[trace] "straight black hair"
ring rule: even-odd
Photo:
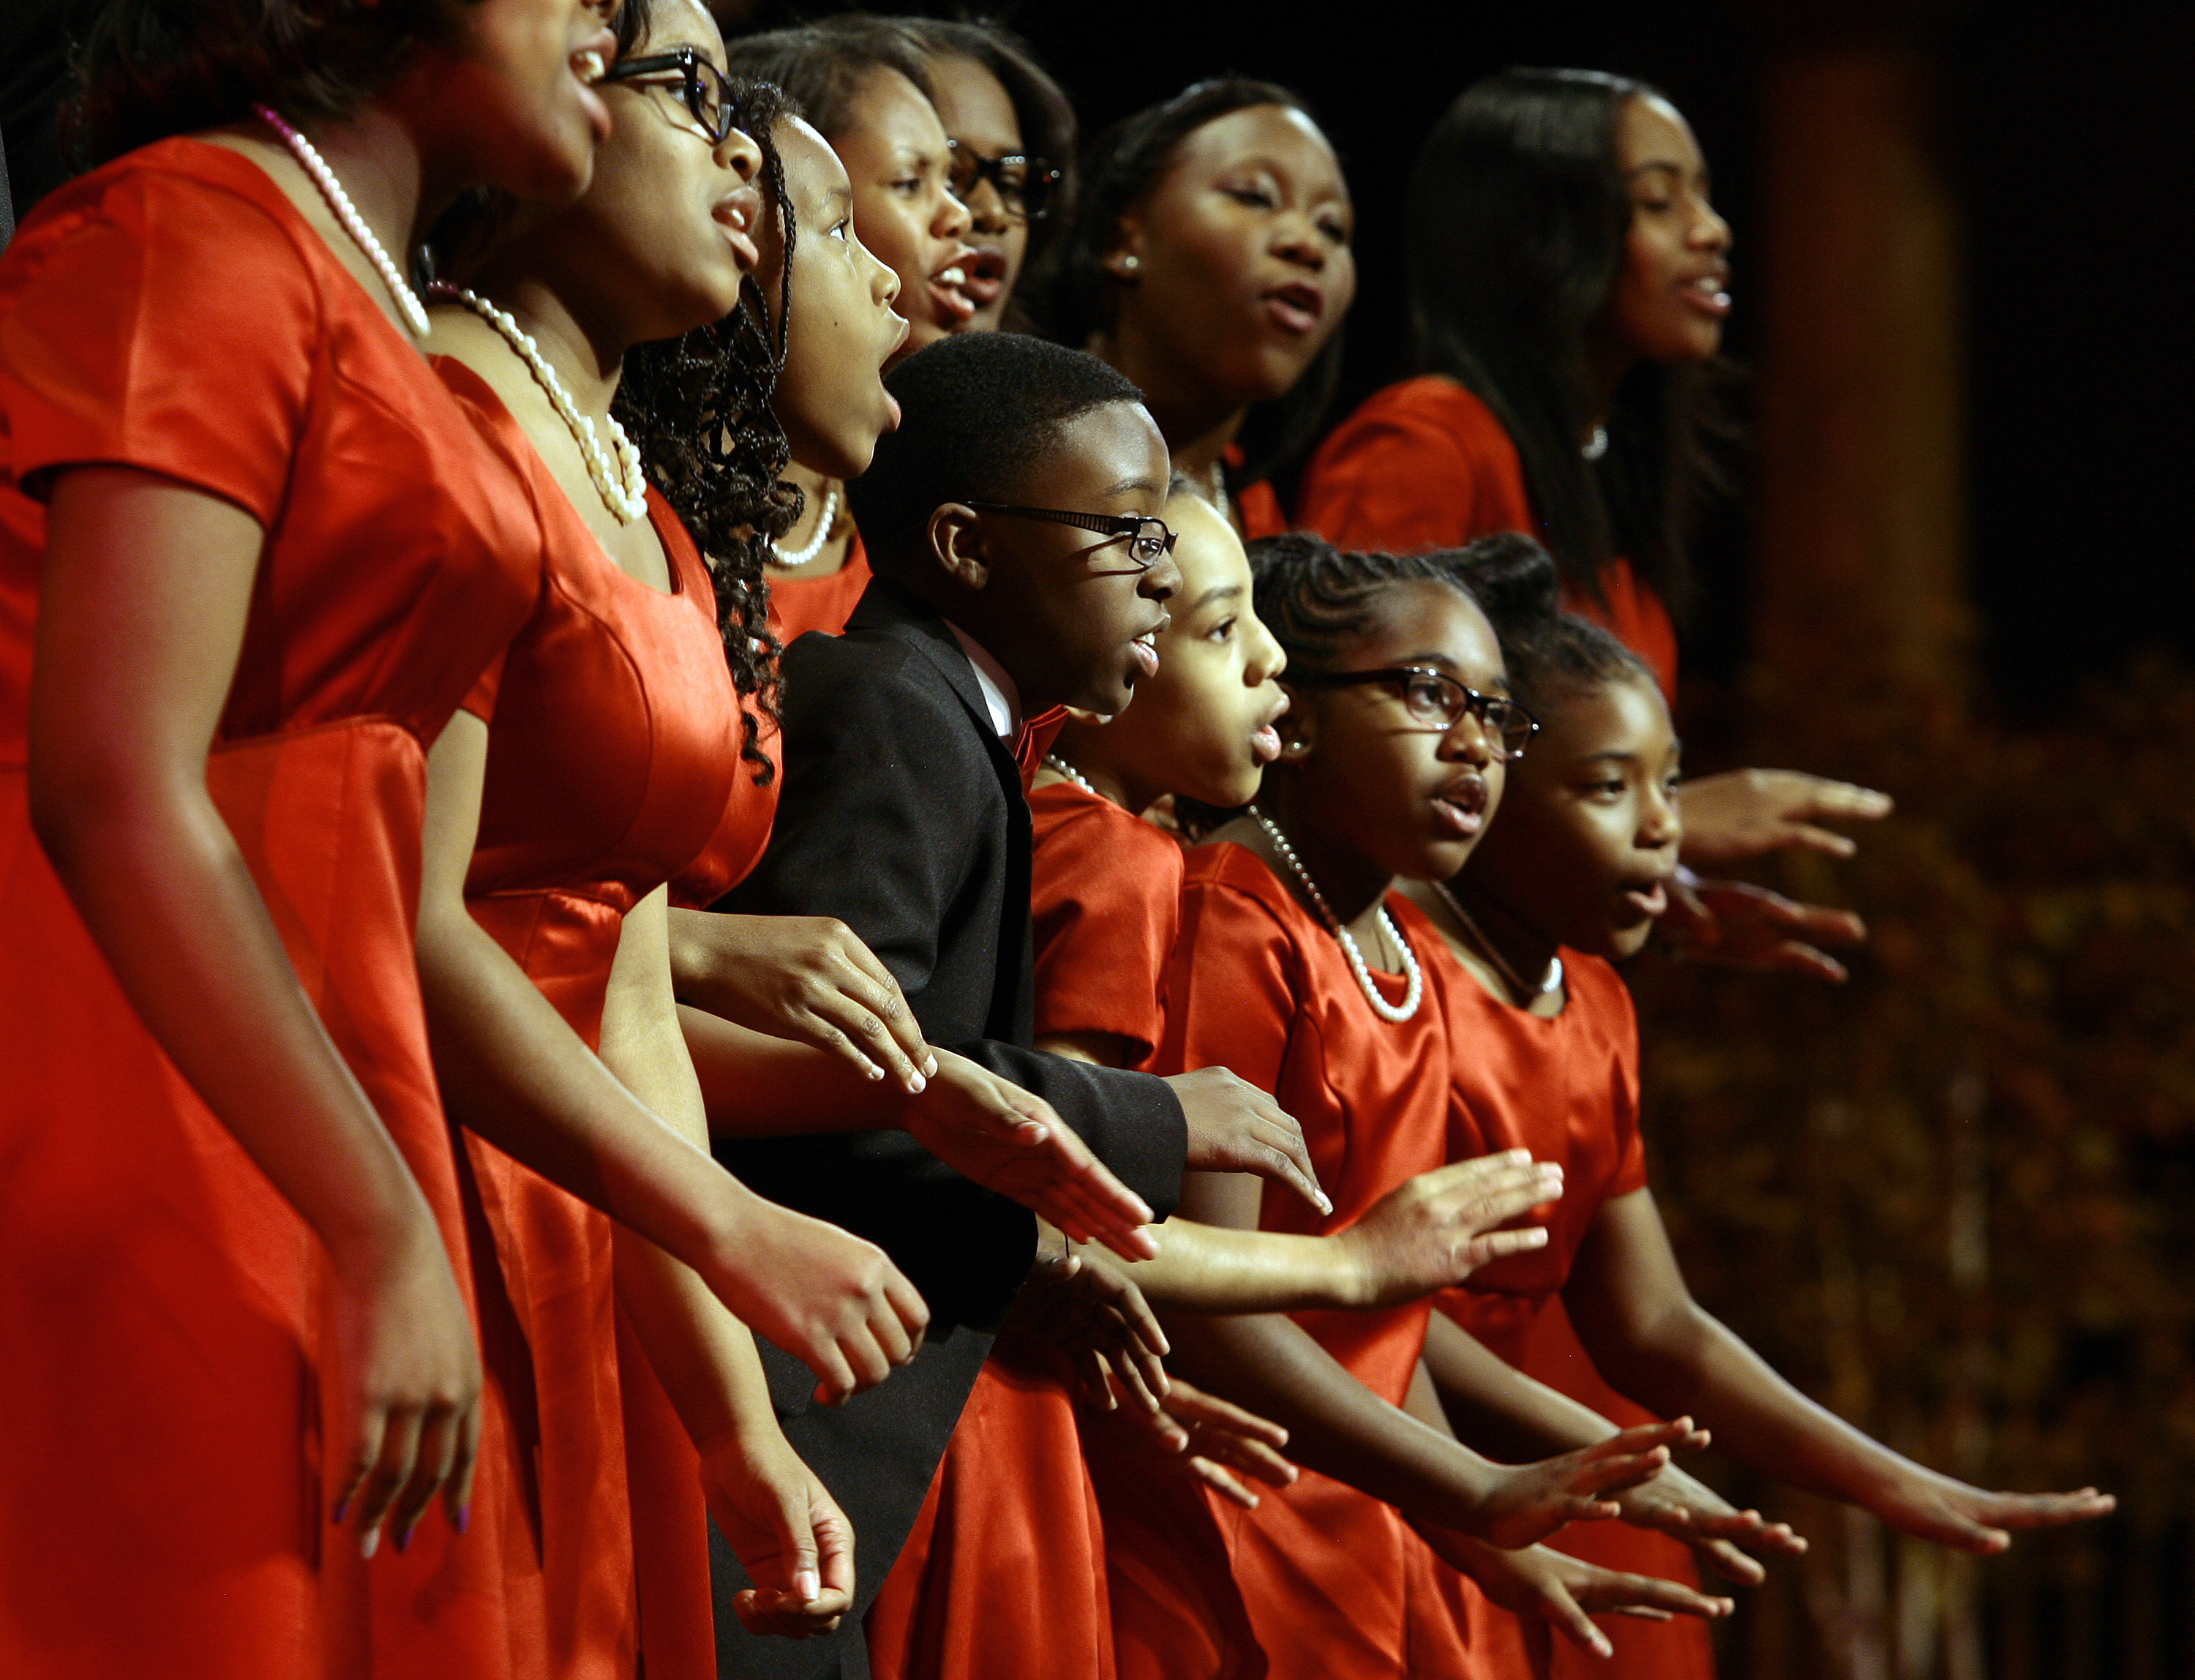
[[[1409,182],[1407,256],[1410,316],[1418,369],[1452,378],[1488,403],[1515,442],[1540,532],[1571,590],[1600,600],[1599,570],[1621,554],[1679,615],[1690,586],[1686,538],[1702,491],[1720,482],[1704,438],[1724,430],[1710,394],[1719,367],[1639,363],[1623,377],[1607,418],[1608,448],[1597,463],[1586,460],[1581,446],[1597,406],[1587,362],[1587,333],[1604,311],[1622,270],[1633,205],[1617,153],[1616,129],[1625,105],[1656,90],[1632,78],[1579,70],[1511,69],[1477,83],[1454,102],[1425,141]]]
[[[926,100],[932,96],[925,49],[911,20],[854,12],[728,41],[729,70],[733,76],[775,84],[785,92],[794,108],[828,141],[835,142],[850,121],[852,103],[869,76],[879,70],[896,71],[914,84]]]

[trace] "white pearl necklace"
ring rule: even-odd
[[[1386,932],[1401,954],[1408,979],[1407,996],[1400,1006],[1389,1003],[1379,990],[1353,936],[1335,915],[1293,847],[1276,825],[1253,805],[1247,810],[1300,880],[1318,911],[1341,945],[1360,986],[1374,1011],[1385,1020],[1398,1024],[1412,1018],[1419,1008],[1423,991],[1422,969],[1383,902],[1378,914]]]
[[[1547,970],[1536,986],[1527,983],[1443,882],[1432,882],[1435,890],[1483,954],[1490,961],[1512,990],[1512,995],[1528,1004],[1538,996],[1552,993],[1563,984],[1564,971],[1559,955],[1551,956]]]
[[[302,134],[266,105],[254,105],[254,113],[276,132],[318,188],[338,222],[379,274],[413,338],[424,338],[430,328],[425,309],[386,251],[359,212],[331,167]]]
[[[815,532],[810,541],[797,551],[788,552],[773,542],[775,563],[788,569],[799,567],[815,558],[827,540],[834,522],[839,499],[839,490],[834,487],[827,494]]]
[[[1061,757],[1055,753],[1046,753],[1042,763],[1074,784],[1084,792],[1094,797],[1103,798],[1087,779]]]
[[[470,290],[437,280],[429,287],[431,295],[459,303],[493,326],[528,367],[579,447],[590,476],[607,508],[623,524],[635,523],[647,516],[646,483],[638,453],[614,417],[607,418],[611,441],[608,447],[600,441],[593,419],[580,413],[567,388],[541,352],[534,338],[522,331],[513,315]]]

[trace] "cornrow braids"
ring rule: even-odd
[[[694,536],[712,572],[726,660],[738,692],[755,703],[743,713],[742,761],[754,765],[754,783],[767,786],[776,767],[762,748],[757,713],[775,730],[781,723],[778,661],[783,649],[769,629],[765,567],[774,546],[796,522],[804,505],[800,490],[780,478],[790,460],[788,441],[770,406],[787,342],[796,222],[773,130],[787,108],[778,89],[764,83],[732,83],[735,125],[756,140],[763,154],[763,186],[775,204],[784,247],[776,319],[753,278],[744,280],[740,306],[723,320],[671,339],[637,346],[628,352],[613,411],[641,453],[651,482]]]
[[[1468,588],[1440,554],[1404,555],[1339,550],[1312,533],[1298,532],[1254,540],[1247,546],[1253,575],[1255,612],[1287,653],[1289,664],[1316,671],[1333,670],[1339,655],[1371,626],[1374,599],[1386,589],[1411,581],[1435,581],[1468,594]]]
[[[1562,613],[1560,574],[1555,560],[1540,543],[1518,532],[1493,533],[1458,549],[1440,551],[1435,555],[1473,597],[1500,638],[1505,640],[1512,630],[1527,631],[1558,616]]]
[[[1632,681],[1659,692],[1655,673],[1643,659],[1603,626],[1574,614],[1557,613],[1536,621],[1511,626],[1495,621],[1515,698],[1543,722],[1551,721],[1565,702],[1617,681]]]

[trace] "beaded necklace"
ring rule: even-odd
[[[374,267],[396,304],[404,322],[414,338],[423,338],[430,328],[425,309],[389,255],[355,207],[331,167],[302,134],[268,106],[253,105],[254,113],[275,131],[314,183],[339,223]]]
[[[1398,1024],[1414,1017],[1423,997],[1422,969],[1383,902],[1377,912],[1385,931],[1401,954],[1408,979],[1407,996],[1400,1006],[1389,1003],[1379,991],[1357,942],[1348,928],[1339,921],[1291,845],[1273,822],[1253,804],[1247,811],[1303,885],[1321,916],[1341,945],[1360,986],[1374,1011],[1385,1020]]]

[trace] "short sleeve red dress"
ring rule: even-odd
[[[0,1446],[0,1671],[11,1676],[516,1676],[498,1554],[514,1544],[520,1458],[492,1383],[470,1534],[429,1516],[408,1551],[361,1562],[351,1533],[330,1530],[321,1413],[329,1280],[320,1246],[144,1031],[30,831],[26,811],[26,714],[44,541],[43,495],[49,471],[85,462],[130,465],[245,508],[268,532],[238,664],[207,779],[308,996],[409,1163],[469,1290],[474,1259],[455,1153],[430,1069],[414,948],[427,748],[531,610],[542,584],[542,532],[516,466],[477,435],[427,365],[264,173],[233,150],[178,137],[129,154],[45,199],[0,263],[0,1338],[11,1369]]]
[[[867,1616],[870,1666],[879,1680],[982,1680],[988,1675],[1039,1673],[1064,1680],[1109,1680],[1138,1669],[1116,1666],[1115,1631],[1120,1611],[1108,1591],[1109,1530],[1083,1451],[1071,1373],[1055,1351],[1009,1326],[999,1337],[976,1383],[911,1533]],[[1078,1031],[1115,1031],[1147,1058],[1159,1036],[1158,980],[1172,938],[1181,866],[1180,847],[1163,833],[1104,800],[1064,782],[1031,792],[1036,1035]]]
[[[1283,1188],[1267,1186],[1260,1219],[1263,1229],[1323,1235],[1350,1225],[1406,1179],[1443,1163],[1448,1150],[1449,1039],[1442,973],[1430,959],[1439,936],[1406,899],[1390,900],[1397,925],[1425,969],[1425,999],[1411,1019],[1393,1024],[1374,1013],[1338,942],[1254,853],[1223,841],[1187,853],[1179,935],[1168,970],[1167,1031],[1154,1066],[1162,1071],[1222,1065],[1272,1094],[1300,1123],[1317,1176],[1334,1206],[1324,1217]],[[1275,1680],[1372,1680],[1372,1677],[1481,1676],[1454,1619],[1437,1606],[1414,1602],[1431,1591],[1436,1573],[1422,1544],[1392,1507],[1309,1469],[1290,1489],[1264,1490],[1256,1512],[1219,1511],[1247,1614]],[[1402,1405],[1421,1354],[1429,1304],[1424,1302],[1380,1312],[1308,1311],[1292,1315],[1327,1351],[1383,1400]],[[1390,1001],[1401,1001],[1402,977],[1375,975]]]
[[[1560,1293],[1603,1206],[1647,1183],[1638,1120],[1639,1057],[1635,1011],[1616,969],[1599,958],[1563,951],[1568,1002],[1559,1015],[1546,1019],[1494,997],[1441,946],[1435,957],[1447,971],[1450,1030],[1455,1046],[1449,1158],[1460,1160],[1519,1147],[1564,1167],[1565,1195],[1549,1211],[1547,1247],[1482,1267],[1461,1288],[1442,1292],[1435,1303],[1501,1358],[1624,1426],[1650,1421],[1651,1414],[1612,1390],[1591,1364],[1563,1309]],[[1714,1671],[1707,1624],[1681,1616],[1663,1624],[1610,1617],[1601,1623],[1616,1648],[1616,1672],[1644,1680],[1707,1680]],[[1573,1525],[1549,1544],[1608,1567],[1698,1585],[1691,1550],[1669,1536],[1612,1522]],[[1610,1671],[1606,1665],[1556,1639],[1553,1673],[1578,1677]],[[1501,1621],[1514,1619],[1479,1598],[1469,1614]]]
[[[1458,546],[1484,535],[1508,529],[1538,536],[1542,528],[1531,511],[1518,450],[1501,422],[1481,398],[1450,379],[1428,374],[1378,391],[1323,442],[1305,473],[1299,495],[1299,522],[1345,548],[1405,552]],[[1599,579],[1604,603],[1572,592],[1568,608],[1604,625],[1651,666],[1666,697],[1674,696],[1679,661],[1675,632],[1664,603],[1621,557],[1603,569]]]
[[[772,631],[782,645],[788,646],[799,636],[810,631],[833,636],[842,633],[873,575],[858,533],[850,540],[844,565],[837,572],[811,576],[774,578],[769,580],[769,609]]]
[[[478,841],[466,884],[468,906],[591,1048],[599,1042],[604,1000],[625,915],[646,895],[690,869],[724,831],[740,788],[740,711],[717,628],[712,581],[688,534],[652,490],[648,517],[671,560],[673,589],[661,592],[625,572],[605,555],[552,477],[528,453],[551,556],[539,608],[515,638],[497,681]],[[715,1671],[706,1535],[694,1455],[642,1352],[615,1313],[611,1221],[483,1140],[465,1135],[516,1339],[490,1354],[520,1363],[510,1382],[514,1423],[533,1452],[535,1544],[510,1556],[512,1575],[542,1593],[542,1674],[711,1680]],[[479,423],[516,453],[525,437],[498,402],[480,396]]]

